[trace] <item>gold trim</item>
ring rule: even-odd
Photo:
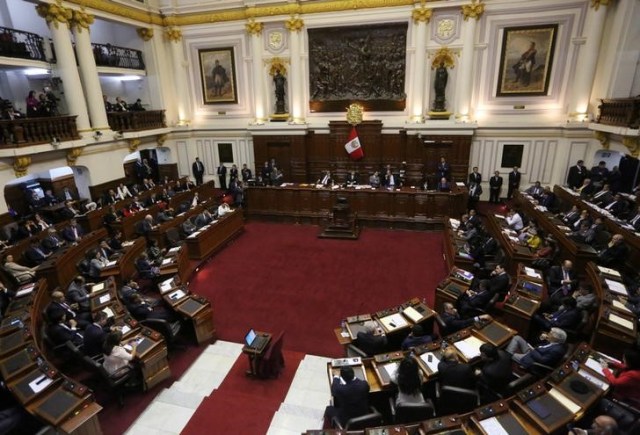
[[[28,172],[28,168],[31,163],[31,156],[21,156],[14,158],[13,167],[16,178],[24,177]]]
[[[90,25],[94,23],[95,19],[94,15],[88,13],[83,10],[73,10],[72,13],[71,27],[75,27],[80,33],[84,29],[90,30]]]
[[[141,144],[141,140],[138,138],[128,139],[128,145],[129,149],[131,152],[135,152],[140,145]]]
[[[477,20],[481,17],[484,12],[485,5],[480,2],[475,2],[478,0],[472,0],[473,3],[469,5],[462,5],[461,7],[465,22],[470,18],[476,19]]]
[[[638,137],[631,137],[627,136],[622,138],[622,144],[630,150],[632,156],[636,158],[640,155],[640,138]]]
[[[603,148],[608,150],[610,146],[610,138],[608,133],[600,131],[595,131],[595,137],[601,144]]]
[[[148,28],[140,27],[142,28],[137,28],[136,31],[137,35],[146,42],[152,39],[154,35],[154,29],[152,28]]]
[[[36,6],[36,10],[39,16],[40,16],[46,20],[47,24],[53,23],[54,27],[57,29],[59,23],[66,24],[69,28],[73,15],[73,11],[70,9],[64,7],[60,4],[49,4],[41,3]]]
[[[157,147],[161,147],[165,142],[167,138],[167,134],[159,134],[156,139],[157,143]]]
[[[351,103],[347,110],[346,116],[347,122],[352,125],[356,125],[362,123],[363,119],[363,115],[364,109],[362,105],[355,103]]]
[[[253,35],[257,36],[261,34],[264,27],[264,24],[260,22],[256,22],[253,18],[249,20],[249,21],[245,26],[246,30],[249,35]]]
[[[412,18],[414,22],[414,24],[417,24],[421,22],[425,23],[429,23],[430,20],[432,16],[433,11],[429,8],[426,8],[422,6],[422,7],[414,9],[412,12]]]
[[[446,68],[455,68],[455,55],[459,55],[459,53],[455,53],[446,46],[437,50],[433,55],[433,59],[431,65],[431,69],[435,69],[439,67],[442,62]]]
[[[75,147],[67,150],[66,159],[69,167],[70,166],[74,166],[78,158],[83,152],[83,148],[81,147]]]
[[[287,75],[287,69],[286,64],[289,64],[288,60],[279,57],[275,57],[265,61],[265,63],[270,65],[269,70],[269,75],[273,77],[276,73],[276,71],[280,71],[281,74],[285,76]]]
[[[291,32],[299,32],[303,29],[304,25],[304,21],[301,18],[297,17],[291,17],[289,20],[285,21],[285,27]]]
[[[165,30],[165,35],[166,39],[172,42],[180,42],[182,38],[182,33],[180,29],[176,27],[170,27]]]
[[[600,6],[606,6],[604,7],[611,5],[613,2],[613,0],[591,0],[591,7],[595,9],[593,10],[598,10]]]

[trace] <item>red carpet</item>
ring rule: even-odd
[[[364,229],[358,241],[317,239],[318,227],[272,224],[252,222],[245,225],[245,233],[213,259],[191,282],[190,289],[207,297],[213,302],[214,316],[219,338],[240,343],[249,327],[275,333],[281,330],[286,331],[284,348],[311,354],[333,357],[341,356],[342,351],[332,331],[345,316],[372,312],[401,303],[415,296],[424,297],[432,304],[435,287],[446,275],[442,252],[442,238],[440,233],[434,233]]]
[[[185,435],[192,434],[197,435],[207,433],[236,433],[257,434],[266,433],[274,414],[279,408],[285,397],[300,362],[304,358],[304,353],[284,351],[285,369],[278,379],[270,380],[260,380],[249,378],[244,374],[249,364],[244,355],[240,356],[219,388],[210,396],[203,401],[181,434]]]

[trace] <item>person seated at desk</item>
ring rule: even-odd
[[[504,265],[500,264],[496,264],[494,269],[490,275],[488,287],[490,292],[494,294],[499,294],[503,296],[507,294],[509,290],[511,280],[509,276],[506,272]]]
[[[43,263],[51,254],[46,252],[40,245],[40,244],[36,238],[30,242],[30,246],[25,250],[24,256],[28,261],[32,265],[37,266]]]
[[[129,344],[131,347],[131,352],[127,351],[121,343],[123,335],[121,331],[113,331],[108,334],[105,339],[103,345],[103,349],[104,359],[103,366],[107,373],[111,375],[126,367],[130,367],[130,364],[136,355],[137,343],[134,339]]]
[[[284,181],[284,177],[283,172],[276,167],[273,167],[271,173],[270,172],[271,181],[271,185],[276,186],[280,186],[282,185]],[[326,183],[322,185],[326,186]],[[332,180],[329,181],[332,182]]]
[[[472,221],[467,221],[464,226],[465,229],[461,231],[460,229],[458,232],[458,236],[462,239],[468,242],[471,242],[480,236],[480,232],[476,225]]]
[[[636,407],[640,407],[640,352],[635,349],[626,349],[623,354],[622,364],[613,361],[609,362],[605,360],[601,360],[604,375],[612,387],[612,397]]]
[[[84,331],[83,338],[84,338],[83,353],[88,356],[93,357],[102,354],[104,342],[109,332],[118,329],[115,327],[108,328],[107,326],[109,318],[106,312],[102,311],[97,311],[93,317],[93,323],[87,326]]]
[[[582,243],[587,243],[587,239],[594,234],[590,231],[590,227],[588,222],[583,222],[580,226],[580,228],[575,231],[573,231],[566,236],[575,242]]]
[[[437,184],[437,191],[442,192],[450,192],[451,189],[450,184],[446,178],[444,177],[443,176]]]
[[[321,185],[324,187],[326,187],[333,184],[333,182],[330,171],[326,170],[317,181],[316,184]]]
[[[607,204],[603,208],[611,213],[614,217],[619,217],[627,211],[627,203],[624,199],[621,194],[615,194],[612,201]]]
[[[443,352],[442,360],[438,363],[438,372],[440,387],[447,386],[468,389],[475,389],[476,385],[476,378],[473,370],[469,364],[460,362],[458,355],[453,346],[448,346]]]
[[[140,294],[136,292],[131,295],[127,308],[134,318],[139,321],[150,319],[157,319],[169,321],[174,320],[174,316],[162,306],[158,303],[153,303],[153,301],[148,301],[142,298]]]
[[[111,238],[108,239],[107,243],[108,245],[112,250],[117,252],[122,250],[123,249],[122,238],[122,232],[119,230],[115,230]]]
[[[566,332],[559,328],[551,328],[550,332],[541,334],[540,341],[543,343],[535,348],[519,335],[513,337],[505,349],[511,355],[513,360],[526,369],[530,368],[536,363],[554,367],[561,361],[567,350],[566,341],[567,336]]]
[[[107,258],[103,257],[101,252],[97,249],[93,249],[87,253],[87,257],[89,260],[89,269],[88,276],[92,279],[96,280],[100,280],[102,270],[108,265],[109,261]]]
[[[328,406],[325,411],[325,421],[331,421],[335,416],[343,427],[349,419],[365,415],[369,413],[369,384],[365,381],[355,377],[353,368],[349,366],[344,366],[340,368],[340,376],[334,376],[332,382],[331,391],[334,401],[334,406]]]
[[[147,199],[145,205],[148,208],[156,204],[158,204],[160,208],[163,208],[165,204],[163,202],[156,193],[151,193]]]
[[[159,248],[157,240],[149,240],[148,242],[147,253],[150,261],[155,265],[161,265],[163,258],[166,253],[166,249]]]
[[[456,303],[459,311],[463,318],[467,318],[475,316],[480,311],[486,310],[494,294],[489,288],[490,280],[480,280],[477,292],[470,289],[468,289],[459,296]]]
[[[603,207],[613,201],[614,197],[613,196],[613,192],[611,192],[609,184],[604,184],[601,190],[595,193],[591,198],[590,202],[601,207]]]
[[[34,281],[35,277],[36,268],[32,268],[24,266],[19,264],[14,261],[13,255],[9,254],[4,258],[4,267],[5,271],[15,278],[19,284],[23,284]]]
[[[153,265],[149,258],[147,252],[142,252],[135,262],[135,266],[141,278],[152,279],[158,277],[160,273],[159,268]]]
[[[378,170],[377,172],[376,170],[369,178],[369,184],[371,187],[376,188],[380,187],[381,183],[381,182]]]
[[[45,206],[51,206],[57,204],[58,204],[59,200],[53,195],[52,190],[48,189],[47,189],[44,196],[42,200]]]
[[[174,209],[172,208],[167,208],[159,211],[156,217],[157,222],[160,224],[167,222],[173,219],[174,219]]]
[[[526,189],[525,192],[526,193],[532,197],[537,200],[539,200],[542,195],[544,191],[544,190],[541,185],[540,181],[536,181],[533,185]]]
[[[392,380],[398,386],[398,393],[395,402],[396,406],[401,406],[405,404],[416,403],[426,403],[421,390],[424,378],[416,360],[412,356],[407,356],[400,362],[397,370]]]
[[[120,216],[113,205],[110,205],[108,211],[105,215],[104,214],[103,221],[106,226],[110,226],[117,222],[120,222],[121,220]]]
[[[560,328],[566,330],[574,330],[580,324],[582,316],[582,311],[577,308],[577,300],[570,296],[563,297],[561,306],[554,312],[541,315],[542,314],[535,314],[532,319],[535,325],[540,329],[544,331],[548,331],[554,327]]]
[[[62,192],[60,196],[60,200],[65,202],[69,201],[73,202],[78,200],[77,196],[73,194],[69,187],[64,187]]]
[[[123,183],[121,183],[117,186],[116,191],[116,195],[118,199],[123,200],[127,198],[128,197],[133,197],[132,193],[130,191],[127,186]]]
[[[194,223],[198,229],[203,227],[213,222],[213,217],[209,210],[204,210],[204,211],[196,216]]]
[[[147,178],[143,178],[142,183],[142,188],[143,190],[147,190],[154,189],[152,188],[156,186],[155,185],[152,180],[151,180]]]
[[[399,185],[399,181],[398,177],[394,174],[392,173],[391,169],[387,169],[387,170],[384,177],[384,185],[387,189],[392,190],[400,187]]]
[[[44,231],[51,227],[51,222],[43,218],[39,213],[35,213],[34,216],[34,223],[38,226],[39,230],[40,231]]]
[[[627,223],[632,227],[634,231],[639,232],[640,232],[640,208],[639,208],[637,209],[636,209],[635,213],[630,213],[633,214],[631,218],[627,219]]]
[[[226,203],[224,202],[219,205],[217,212],[218,217],[222,217],[233,212],[232,208]]]
[[[624,236],[620,234],[614,234],[605,249],[598,253],[598,264],[606,267],[617,268],[621,267],[625,262],[629,254],[629,250],[624,241]]]
[[[47,335],[54,345],[62,345],[69,341],[78,346],[82,346],[83,342],[83,335],[78,330],[76,319],[69,319],[67,323],[65,312],[57,311],[48,316],[50,324],[47,328]]]
[[[132,203],[130,205],[130,209],[133,211],[138,212],[145,209],[145,205],[140,201],[138,196],[134,196],[133,199]]]
[[[411,348],[425,344],[432,343],[433,339],[430,335],[426,334],[422,326],[417,324],[412,327],[412,329],[410,333],[403,341],[401,345],[402,350],[407,350]]]
[[[147,214],[145,217],[139,224],[138,232],[141,236],[148,237],[149,232],[150,232],[156,228],[156,224],[154,222],[153,217],[151,214]]]
[[[194,233],[197,229],[196,225],[192,222],[190,218],[188,218],[180,225],[182,232],[184,236],[188,236]]]
[[[582,185],[578,188],[576,190],[580,195],[581,198],[585,199],[590,197],[595,193],[596,189],[590,178],[587,178],[583,180]]]
[[[345,187],[354,187],[359,184],[358,183],[358,177],[357,173],[353,170],[347,175]]]
[[[72,201],[66,201],[64,202],[64,206],[59,212],[60,216],[65,220],[71,219],[82,214],[78,211],[75,207],[73,207]]]
[[[589,429],[585,429],[574,427],[569,430],[568,435],[619,435],[618,428],[618,424],[616,420],[612,417],[608,415],[600,415],[595,417]]]
[[[487,393],[494,392],[500,393],[504,391],[512,377],[511,356],[509,353],[489,343],[483,343],[480,347],[481,368],[477,369],[475,373],[478,377],[478,383],[482,390]]]
[[[369,356],[372,356],[384,352],[387,345],[387,337],[383,334],[382,330],[375,321],[371,320],[364,323],[364,331],[358,332],[355,342],[356,346]]]
[[[514,209],[510,209],[507,214],[505,220],[509,228],[510,229],[518,232],[522,230],[524,226],[522,218],[519,213],[517,213]]]
[[[73,280],[67,289],[66,295],[66,299],[71,305],[75,304],[80,311],[90,311],[90,299],[89,294],[86,289],[86,281],[84,277],[78,274]]]
[[[106,193],[103,198],[103,203],[108,205],[112,205],[116,203],[120,199],[117,195],[115,191],[113,189],[109,189]]]
[[[446,336],[471,326],[475,323],[481,320],[491,320],[491,315],[485,314],[471,318],[466,319],[462,318],[453,304],[449,302],[445,302],[443,305],[443,312],[440,316],[445,326],[440,332],[440,336]]]
[[[65,244],[65,241],[61,239],[58,235],[57,230],[53,227],[51,227],[47,230],[48,234],[42,241],[41,244],[44,249],[45,249],[47,253],[51,253],[56,251]]]
[[[540,246],[542,242],[541,238],[538,234],[538,229],[530,226],[527,232],[523,232],[524,236],[523,244],[533,251],[537,250]]]
[[[580,219],[581,212],[578,206],[579,205],[573,205],[571,209],[565,213],[561,213],[559,216],[560,218],[567,226],[572,227],[575,222]]]
[[[577,273],[573,270],[573,263],[569,260],[564,260],[561,266],[553,266],[548,270],[547,277],[549,298],[542,303],[541,310],[544,312],[552,311],[561,305],[563,298],[570,295],[574,292],[578,285]]]
[[[588,211],[589,210],[582,210],[578,219],[573,222],[572,229],[577,230],[582,226],[580,225],[585,224],[590,227],[593,223],[593,220]]]
[[[543,206],[544,207],[548,210],[550,210],[554,208],[555,204],[555,195],[549,186],[545,186],[543,190],[543,192],[539,199],[539,205]]]
[[[70,224],[62,231],[62,235],[64,239],[70,243],[78,243],[81,238],[83,237],[84,233],[81,227],[77,223],[76,219],[71,219]]]

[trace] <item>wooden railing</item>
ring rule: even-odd
[[[602,99],[599,107],[600,111],[597,122],[602,124],[625,127],[635,129],[640,127],[640,95],[639,97],[615,99]]]
[[[2,27],[0,27],[0,56],[46,61],[46,57],[43,47],[43,39],[41,36],[28,32]]]
[[[164,110],[152,110],[148,111],[107,112],[108,121],[110,128],[114,131],[122,132],[146,130],[166,127],[164,114]]]
[[[94,56],[97,66],[111,67],[144,70],[145,68],[142,52],[134,49],[116,46],[109,44],[102,44],[92,43]]]
[[[35,118],[29,118],[13,120],[0,120],[0,148],[25,147],[43,143],[60,142],[71,140],[80,139],[75,122],[76,116],[56,116],[58,117]]]

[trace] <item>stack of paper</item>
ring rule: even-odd
[[[414,308],[410,306],[403,310],[403,314],[405,315],[411,320],[415,323],[418,323],[422,318],[422,314],[421,314]]]
[[[486,343],[474,336],[470,336],[463,340],[454,343],[454,346],[462,353],[466,360],[470,360],[480,356],[480,346]]]
[[[627,296],[628,294],[626,287],[622,283],[608,279],[605,278],[605,282],[607,286],[611,292]]]
[[[612,302],[612,306],[617,309],[623,311],[630,313],[632,313],[633,312],[624,305],[624,304],[619,301],[615,299],[613,299]]]
[[[35,284],[29,284],[31,285],[27,285],[20,287],[20,288],[16,293],[16,297],[21,297],[26,295],[32,293],[35,287]]]
[[[173,282],[173,278],[161,282],[159,286],[161,293],[165,293],[172,289],[174,287]]]
[[[536,270],[525,266],[524,269],[526,275],[531,277],[540,279],[542,278],[541,274],[536,271]]]
[[[174,300],[178,300],[186,296],[185,292],[181,289],[179,289],[177,290],[169,296],[170,299],[176,301]]]
[[[619,325],[626,329],[633,330],[634,326],[633,322],[615,314],[611,313],[609,315],[609,321],[610,321]]]
[[[99,297],[99,302],[100,304],[104,304],[110,301],[111,297],[112,296],[108,293],[107,293],[102,296]]]
[[[395,381],[396,372],[397,372],[399,366],[399,362],[395,361],[397,362],[391,362],[387,363],[382,366],[383,368],[387,373],[390,379]]]
[[[385,327],[389,331],[406,326],[407,322],[405,318],[399,313],[397,313],[390,315],[386,316],[380,319],[381,322]]]
[[[428,352],[421,355],[420,356],[421,359],[427,366],[432,373],[437,373],[438,371],[438,365],[440,361],[433,352]],[[429,356],[431,357],[431,361],[429,361]]]
[[[617,277],[621,277],[620,273],[617,270],[601,266],[597,266],[600,272],[613,276]]]
[[[490,418],[483,420],[479,422],[482,428],[487,434],[496,435],[510,435],[495,417],[490,417]]]
[[[176,246],[178,247],[174,247],[169,250],[169,251],[167,252],[172,254],[178,252],[180,250],[180,246]]]
[[[110,261],[104,266],[107,267],[111,267],[116,265],[117,261]]]
[[[97,292],[102,291],[105,287],[105,283],[103,282],[101,282],[91,287],[91,292]]]
[[[599,361],[597,361],[594,357],[590,356],[585,362],[584,364],[589,368],[595,372],[599,374],[605,375],[604,374],[602,366]]]
[[[161,264],[163,266],[170,264],[172,261],[172,259],[170,258],[166,258],[165,260],[164,258]]]

